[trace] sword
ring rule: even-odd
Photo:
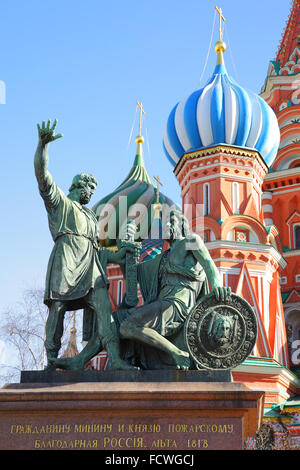
[[[138,277],[137,276],[137,267],[138,263],[139,253],[142,247],[141,242],[137,242],[133,239],[136,232],[136,225],[134,220],[129,220],[125,237],[120,240],[120,248],[126,248],[130,246],[132,249],[133,243],[136,248],[135,252],[127,251],[126,256],[125,272],[126,290],[125,298],[124,299],[128,307],[134,307],[139,303],[137,292]]]

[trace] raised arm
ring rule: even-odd
[[[39,188],[42,192],[45,190],[47,185],[48,169],[48,151],[49,143],[57,139],[62,137],[62,133],[55,136],[55,129],[57,124],[57,120],[55,120],[51,128],[51,122],[49,119],[46,127],[44,120],[41,125],[43,126],[37,125],[38,129],[38,134],[39,140],[34,159],[35,174],[38,182]]]

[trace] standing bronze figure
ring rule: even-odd
[[[93,212],[86,207],[97,185],[96,179],[92,176],[84,173],[76,176],[73,180],[68,196],[57,186],[48,169],[48,148],[50,143],[62,137],[61,133],[55,136],[56,120],[52,126],[49,120],[46,126],[44,121],[41,128],[38,124],[38,132],[39,140],[34,159],[35,174],[37,179],[41,197],[43,198],[48,215],[49,226],[51,234],[55,244],[50,257],[47,272],[44,302],[49,308],[49,314],[46,326],[46,338],[45,343],[49,369],[52,362],[58,355],[61,345],[64,315],[67,310],[88,309],[95,314],[96,318],[98,339],[109,353],[111,369],[131,369],[129,365],[120,358],[118,333],[113,319],[111,305],[108,295],[108,281],[105,274],[106,262],[124,263],[127,247],[117,253],[113,253],[99,247],[97,237],[97,221]]]

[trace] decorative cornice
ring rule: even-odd
[[[211,179],[222,178],[238,180],[251,182],[259,194],[261,193],[261,188],[263,181],[268,169],[261,158],[259,153],[255,151],[244,149],[237,153],[236,148],[230,147],[225,147],[222,145],[188,153],[183,156],[181,162],[177,165],[175,173],[181,188],[181,196],[183,197],[188,190],[191,184],[207,181]],[[234,149],[234,153],[230,150]]]
[[[257,374],[264,374],[272,376],[276,376],[280,375],[286,380],[293,385],[298,388],[300,385],[300,379],[291,371],[273,359],[269,358],[256,358],[250,359],[248,358],[245,362],[233,369],[233,373],[236,372],[252,373]]]
[[[292,257],[296,256],[300,258],[300,250],[292,250],[288,251],[285,251],[283,254],[284,258]]]
[[[275,90],[291,90],[294,83],[300,78],[300,73],[289,75],[272,75],[267,77],[265,84],[264,90],[260,95],[263,99],[269,103],[272,101],[272,96]],[[286,87],[282,86],[286,84]]]
[[[242,251],[260,252],[267,254],[273,257],[278,264],[284,269],[287,265],[287,263],[283,257],[276,248],[270,245],[250,243],[251,242],[243,243],[234,241],[226,240],[216,240],[211,242],[206,243],[207,249],[210,251],[216,249],[230,249],[228,250],[236,249],[242,252]]]
[[[201,183],[218,178],[222,178],[231,179],[235,181],[251,182],[259,194],[261,193],[262,189],[261,190],[261,185],[258,185],[255,181],[253,177],[246,177],[229,174],[224,172],[222,173],[216,173],[204,176],[199,176],[201,177],[194,178],[186,183],[183,188],[181,193],[181,197],[184,198],[185,195],[191,185],[192,184],[201,182]],[[187,178],[185,177],[183,181]]]
[[[300,176],[300,167],[295,167],[297,168],[292,168],[281,170],[275,170],[274,172],[268,173],[265,177],[264,181],[266,182],[279,179],[279,178],[292,177],[296,176],[298,173]]]
[[[238,157],[248,157],[253,158],[259,161],[262,166],[263,166],[267,172],[268,168],[260,154],[255,149],[251,150],[245,148],[225,145],[225,144],[209,147],[208,147],[194,151],[185,153],[179,161],[176,166],[173,173],[177,176],[182,168],[184,164],[187,160],[192,160],[207,156],[208,157],[212,155],[221,154],[230,155]]]

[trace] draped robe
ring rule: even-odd
[[[97,239],[97,219],[92,211],[79,203],[70,199],[63,192],[56,184],[50,174],[48,174],[46,189],[40,193],[44,201],[48,216],[50,232],[55,243],[48,264],[44,300],[45,304],[49,306],[54,301],[68,301],[69,310],[85,307],[82,300],[91,289],[106,288],[109,284],[105,274],[106,264],[106,250],[99,250]]]
[[[143,262],[138,265],[138,279],[144,302],[143,306],[127,309],[122,306],[115,312],[116,323],[120,325],[131,313],[140,309],[152,309],[152,319],[145,326],[153,329],[165,337],[171,342],[181,349],[187,351],[184,338],[184,322],[190,312],[194,307],[199,299],[209,292],[208,282],[204,271],[202,267],[196,272],[192,269],[170,263],[168,259],[169,250],[157,256],[152,260]],[[143,369],[167,369],[176,367],[171,362],[167,354],[154,347],[135,341],[124,339],[122,343],[122,350],[123,358],[132,364]]]

